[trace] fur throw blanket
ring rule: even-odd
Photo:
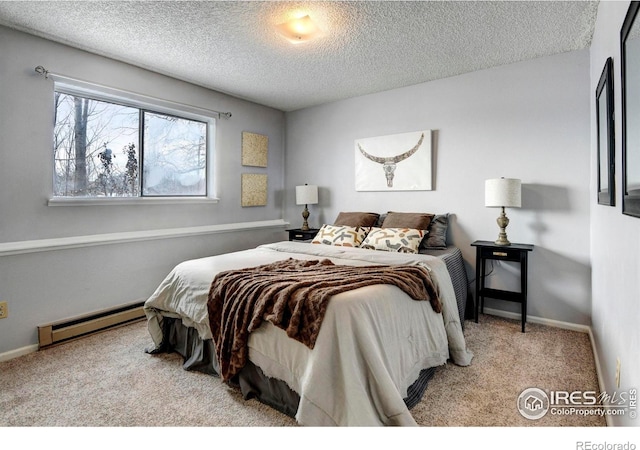
[[[239,372],[248,359],[248,341],[250,333],[255,330],[266,320],[286,331],[288,336],[301,342],[310,348],[314,347],[329,300],[332,296],[345,291],[376,284],[388,284],[397,286],[415,300],[429,300],[435,312],[441,313],[441,304],[437,288],[427,268],[417,265],[381,266],[356,266],[336,265],[327,259],[306,261],[290,259],[251,268],[221,272],[214,279],[211,285],[208,298],[208,314],[222,379],[227,381]]]

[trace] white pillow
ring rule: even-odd
[[[369,229],[368,227],[362,227],[340,226],[324,224],[320,229],[312,241],[312,244],[321,244],[337,246],[354,247],[358,247],[363,241]]]
[[[422,230],[407,228],[372,228],[361,245],[361,248],[394,252],[411,253],[418,253],[420,244],[427,233],[427,230]]]

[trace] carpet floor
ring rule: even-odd
[[[137,322],[0,363],[0,426],[11,427],[273,427],[297,426],[294,420],[254,400],[244,400],[238,390],[223,384],[217,377],[183,370],[181,357],[175,354],[149,355],[143,350],[153,346],[144,322]],[[520,322],[483,314],[478,324],[471,321],[465,322],[465,339],[475,356],[470,367],[461,367],[449,364],[438,368],[421,401],[411,412],[418,424],[427,427],[596,427],[607,426],[603,417],[549,414],[538,420],[525,419],[516,408],[517,398],[525,388],[536,387],[545,390],[599,390],[591,345],[587,334],[535,324],[527,324],[527,333],[520,333]]]

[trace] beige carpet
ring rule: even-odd
[[[244,426],[280,427],[297,425],[294,420],[254,400],[245,401],[237,390],[221,383],[217,377],[182,370],[180,357],[176,355],[148,355],[144,351],[151,343],[144,321],[139,322],[0,363],[0,426],[11,427],[141,427],[164,426],[181,427]],[[561,426],[582,427],[605,426],[605,420],[599,417],[565,416],[546,416],[536,421],[523,418],[516,408],[517,397],[525,388],[537,387],[543,390],[598,390],[594,361],[588,335],[529,323],[526,334],[520,333],[520,322],[482,315],[479,325],[468,320],[465,332],[468,346],[476,355],[470,367],[460,367],[449,364],[438,369],[421,402],[412,411],[417,422],[424,426],[522,427],[527,426],[557,427]]]

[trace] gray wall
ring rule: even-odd
[[[640,333],[638,326],[640,309],[640,219],[621,214],[622,196],[622,116],[620,50],[620,32],[629,4],[625,2],[600,2],[597,22],[591,49],[591,87],[592,97],[591,114],[592,118],[591,173],[590,193],[591,205],[591,255],[593,275],[592,288],[592,329],[596,345],[596,352],[600,364],[603,389],[610,393],[616,391],[626,391],[640,386]],[[615,157],[616,177],[616,207],[596,205],[597,185],[597,145],[595,99],[595,91],[607,57],[612,57],[614,62],[615,135],[616,141]],[[615,425],[637,425],[637,419],[632,420],[626,415],[611,418]],[[615,384],[616,358],[620,358],[620,388]]]
[[[284,113],[101,57],[5,28],[0,26],[0,203],[0,300],[9,302],[9,317],[0,321],[0,354],[37,343],[36,325],[146,298],[175,263],[185,259],[236,250],[286,238],[284,226],[234,232],[234,224],[273,221],[282,218],[284,167]],[[53,84],[35,73],[34,68],[39,65],[67,76],[170,101],[216,110],[233,112],[232,119],[218,119],[216,131],[218,203],[196,204],[51,207],[46,204],[52,193],[52,146]],[[11,255],[1,251],[11,245],[40,240],[104,234],[206,226],[227,224],[231,231],[193,236]],[[269,136],[268,169],[241,167],[241,135],[244,130]],[[263,207],[241,208],[241,172],[268,174],[268,205]]]
[[[319,204],[311,207],[310,223],[315,226],[332,222],[340,211],[362,211],[385,212],[389,210],[454,214],[450,241],[461,248],[467,261],[470,279],[474,278],[475,252],[470,243],[476,240],[496,240],[498,232],[496,221],[499,210],[484,207],[484,180],[497,177],[521,178],[523,185],[523,208],[506,211],[511,221],[507,230],[510,241],[534,244],[536,248],[530,257],[529,315],[586,326],[590,323],[591,299],[589,247],[590,167],[590,109],[589,52],[585,50],[552,56],[346,100],[298,111],[287,113],[286,156],[285,170],[287,181],[286,219],[294,225],[300,221],[301,208],[295,205],[294,186],[302,183],[317,184],[320,188]],[[354,185],[354,139],[414,131],[434,129],[434,190],[407,192],[356,192]],[[501,263],[490,278],[493,286],[517,289],[520,274],[513,265]],[[497,300],[487,300],[487,307],[519,313],[519,305]]]

